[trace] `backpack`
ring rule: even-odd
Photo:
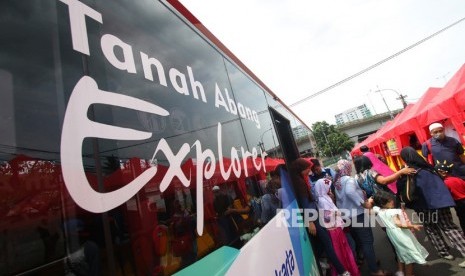
[[[360,188],[365,191],[367,198],[371,197],[372,196],[376,193],[379,188],[371,174],[368,171],[366,174],[366,177],[359,177],[358,180]]]
[[[370,172],[366,172],[366,177],[359,177],[358,180],[360,188],[365,191],[367,199],[368,198],[374,196],[377,192],[381,190],[388,193],[393,194],[393,192],[386,186],[388,185],[381,185],[377,184]]]

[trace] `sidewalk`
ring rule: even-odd
[[[451,261],[439,258],[436,251],[429,240],[425,240],[426,235],[423,229],[422,231],[416,232],[417,240],[428,250],[429,254],[427,258],[428,263],[424,265],[414,265],[414,274],[418,276],[427,275],[445,276],[454,275],[458,276],[461,275],[465,275],[465,269],[458,266],[459,263],[465,260],[455,248],[451,248],[450,253],[457,259]],[[377,259],[381,261],[381,268],[389,271],[394,272],[398,269],[394,257],[394,252],[389,244],[387,236],[383,230],[378,226],[373,230],[375,242],[374,246],[377,258]],[[366,263],[361,268],[362,275],[370,275]],[[455,223],[459,226],[458,220],[454,208],[451,212]],[[406,210],[409,215],[414,211],[411,210]]]

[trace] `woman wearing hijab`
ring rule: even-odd
[[[400,155],[406,165],[416,169],[415,181],[416,185],[414,196],[415,200],[405,205],[414,210],[422,220],[425,231],[439,255],[439,256],[445,259],[452,260],[455,258],[449,253],[449,248],[445,241],[441,231],[442,230],[452,245],[454,245],[463,256],[465,256],[465,239],[463,233],[459,228],[452,220],[452,216],[450,210],[455,204],[451,195],[441,178],[430,164],[412,147],[406,147],[400,151]],[[404,181],[398,181],[398,191],[403,190]],[[465,261],[459,264],[460,267],[465,267]]]
[[[390,175],[383,175],[379,172],[374,169],[373,164],[369,157],[362,155],[354,158],[354,162],[356,173],[355,179],[360,185],[364,182],[366,178],[370,177],[380,186],[377,186],[381,188],[388,192],[394,194],[391,189],[388,189],[387,185],[392,182],[397,180],[403,175],[414,173],[415,169],[407,167],[403,168],[400,170]],[[370,193],[369,197],[373,196]]]
[[[352,276],[360,275],[360,273],[354,258],[353,252],[343,231],[344,221],[342,220],[340,212],[329,195],[332,181],[326,178],[323,178],[316,181],[315,185],[315,189],[318,195],[318,200],[317,205],[320,212],[320,222],[328,231],[335,252],[339,259]],[[336,275],[336,271],[333,269],[332,275]],[[323,216],[323,223],[321,220]]]
[[[290,175],[296,191],[296,196],[302,208],[315,210],[318,213],[318,208],[316,203],[309,188],[309,172],[311,171],[312,163],[304,158],[298,158],[291,163],[290,170],[291,168]],[[344,267],[334,250],[328,230],[320,224],[318,218],[317,220],[308,222],[308,230],[311,236],[312,243],[315,248],[315,253],[319,260],[320,259],[324,250],[329,260],[334,266],[339,275],[348,276],[350,274]]]
[[[383,176],[387,176],[391,175],[395,173],[387,164],[380,160],[378,156],[372,152],[370,152],[367,146],[363,146],[359,149],[363,152],[363,155],[369,158],[372,164],[372,169],[378,173]],[[397,194],[397,189],[396,182],[395,180],[392,182],[387,184],[387,187],[395,194]]]
[[[337,166],[340,176],[335,183],[336,199],[336,204],[341,211],[343,209],[351,212],[349,216],[353,222],[357,222],[356,227],[351,225],[350,228],[350,232],[360,246],[369,268],[371,275],[390,275],[390,273],[380,269],[378,265],[374,248],[374,239],[372,230],[370,225],[365,225],[364,220],[366,214],[365,209],[369,209],[372,208],[372,200],[367,200],[364,191],[360,188],[355,179],[351,177],[352,169],[352,162],[343,159],[338,161]]]

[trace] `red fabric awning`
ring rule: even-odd
[[[421,129],[422,127],[418,120],[417,115],[421,113],[427,106],[430,101],[438,94],[441,88],[436,88],[430,87],[424,94],[406,113],[397,123],[393,130],[396,135],[400,135],[417,130]],[[422,135],[422,137],[417,137],[422,140],[426,138],[425,134]]]
[[[372,141],[371,141],[366,145],[369,147],[373,147],[386,140],[388,140],[384,138],[386,135],[387,130],[391,128],[391,126],[393,123],[393,121],[388,121],[376,132],[374,137]]]
[[[463,124],[465,120],[465,63],[447,83],[443,88],[429,88],[419,100],[416,104],[408,105],[402,113],[398,114],[394,120],[387,123],[375,133],[371,135],[365,140],[354,147],[351,153],[357,153],[362,145],[366,145],[371,149],[392,138],[404,140],[401,136],[414,132],[421,143],[429,137],[428,132],[428,125],[434,122],[449,120],[464,142],[465,140],[465,128]]]
[[[460,92],[460,88],[465,85],[465,64],[454,75],[447,83],[428,103],[425,108],[416,114],[417,119],[420,125],[426,126],[432,123],[447,119],[451,117],[459,115],[463,111],[456,100],[455,95]],[[465,105],[462,102],[461,105]]]

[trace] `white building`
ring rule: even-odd
[[[349,109],[339,114],[335,115],[336,120],[336,124],[339,125],[353,121],[366,118],[373,116],[372,115],[370,111],[365,104]]]
[[[310,133],[307,129],[307,128],[302,125],[295,127],[292,130],[293,134],[295,139],[298,140],[301,138],[308,138],[310,134]]]

